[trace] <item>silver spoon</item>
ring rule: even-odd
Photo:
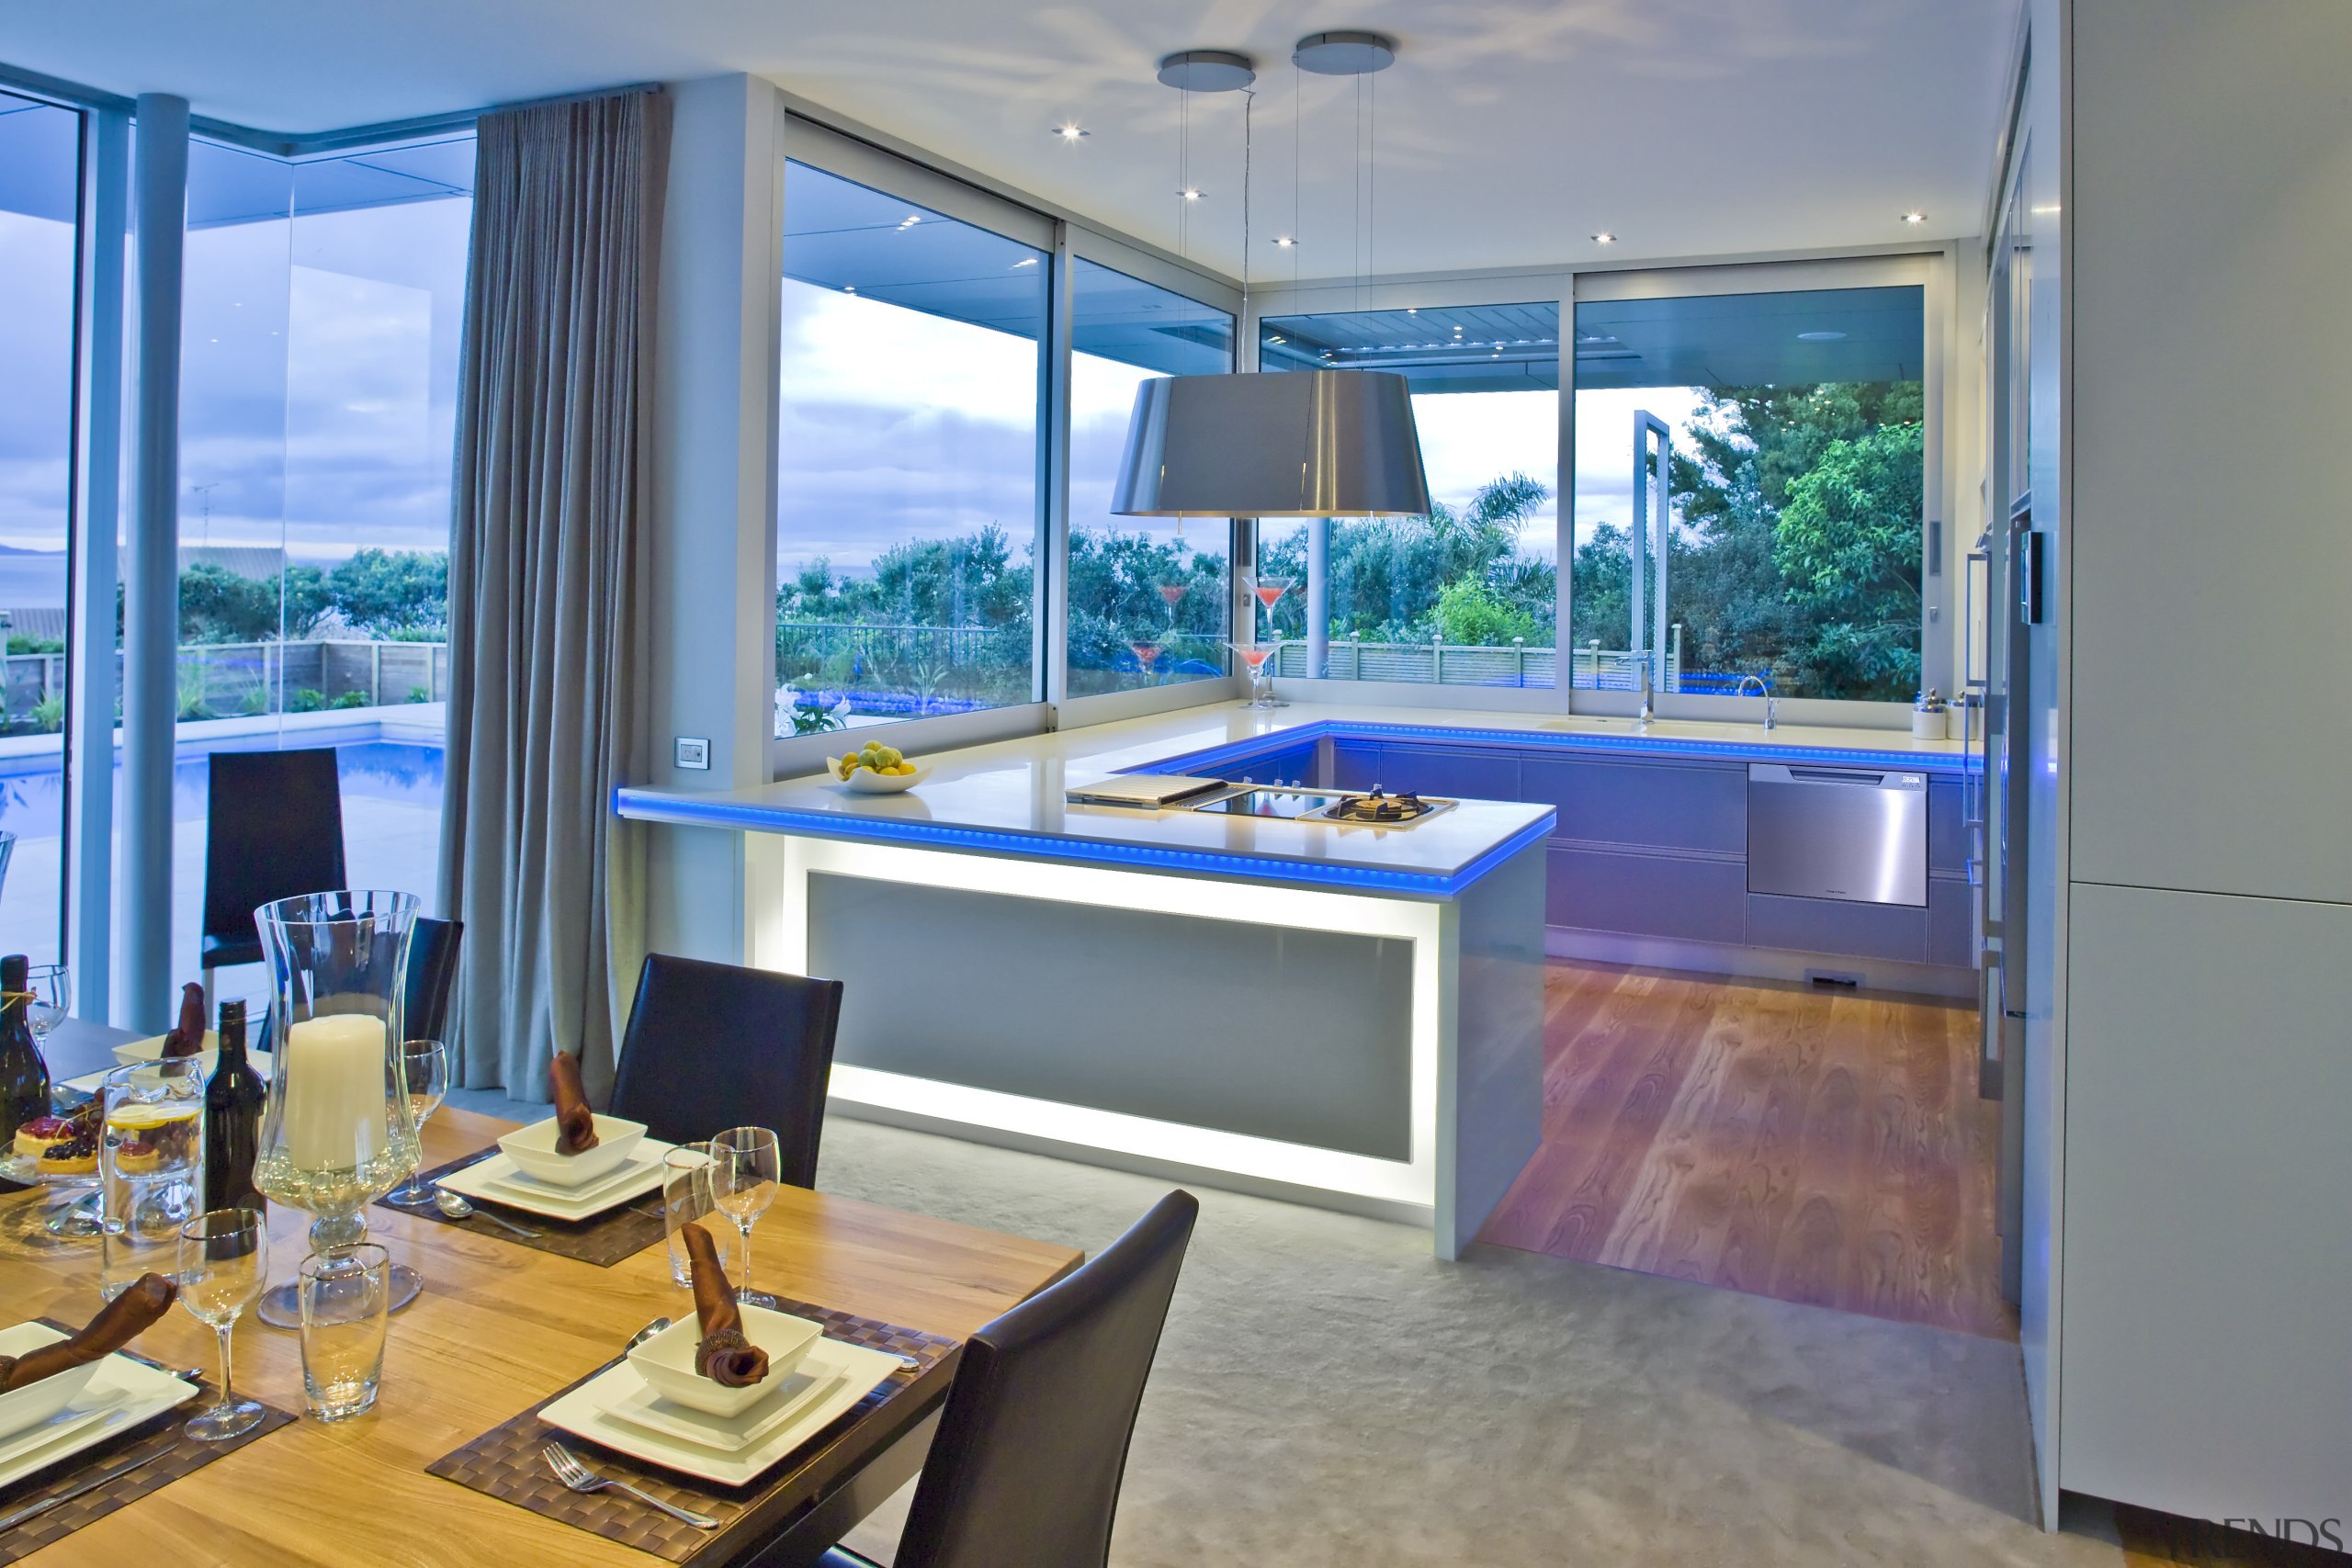
[[[673,1325],[673,1318],[662,1316],[651,1321],[629,1338],[623,1348],[623,1355]]]
[[[435,1189],[435,1204],[442,1213],[453,1219],[461,1220],[476,1215],[488,1219],[523,1238],[538,1239],[541,1233],[521,1226],[495,1213],[479,1209],[458,1194],[443,1189]]]

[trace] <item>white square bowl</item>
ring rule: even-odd
[[[51,1417],[82,1393],[97,1371],[100,1362],[94,1361],[56,1374],[0,1395],[0,1440],[13,1436]],[[39,1324],[23,1324],[0,1334],[0,1354],[21,1356],[68,1337]]]
[[[555,1146],[560,1129],[553,1116],[499,1137],[499,1147],[526,1177],[556,1188],[582,1187],[616,1169],[626,1161],[648,1131],[644,1123],[598,1113],[594,1119],[599,1141],[594,1147],[574,1156],[558,1153]]]
[[[628,1352],[628,1361],[662,1400],[720,1416],[736,1416],[778,1390],[822,1337],[821,1326],[814,1322],[747,1303],[740,1308],[746,1338],[769,1356],[770,1372],[760,1382],[740,1388],[729,1388],[695,1371],[694,1362],[702,1334],[697,1318],[689,1315]]]

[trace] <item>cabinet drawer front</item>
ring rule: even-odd
[[[1929,780],[1928,850],[1930,875],[1965,876],[1971,848],[1971,833],[1964,824],[1962,785],[1959,780],[1934,777]]]
[[[1340,740],[1332,744],[1332,776],[1329,782],[1332,787],[1354,791],[1368,791],[1379,781],[1382,762],[1382,748],[1376,743]]]
[[[1509,802],[1520,800],[1520,759],[1515,751],[1500,748],[1476,750],[1386,743],[1381,749],[1377,778],[1372,781],[1392,795],[1405,792],[1455,798]]]
[[[1740,863],[1612,852],[1554,845],[1548,851],[1546,923],[1604,931],[1737,945],[1747,941],[1745,871]]]
[[[1924,908],[1755,894],[1747,897],[1747,939],[1750,945],[1806,953],[1872,957],[1910,962],[1928,962],[1928,909]]]
[[[1975,889],[1964,882],[1936,880],[1929,882],[1928,914],[1928,963],[1960,967],[1973,966],[1974,960]]]
[[[1227,776],[1238,782],[1246,781],[1261,784],[1279,782],[1306,784],[1313,782],[1316,765],[1314,747],[1309,746],[1254,758],[1231,765],[1223,770]]]
[[[1643,763],[1531,757],[1522,762],[1523,799],[1556,807],[1558,837],[1584,841],[1738,854],[1747,849],[1747,782],[1745,770],[1703,763]]]

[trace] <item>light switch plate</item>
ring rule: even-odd
[[[709,753],[709,740],[706,738],[677,738],[675,741],[675,764],[679,769],[707,770],[710,767]]]

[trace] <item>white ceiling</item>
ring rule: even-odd
[[[1299,96],[1288,50],[1301,34],[1338,27],[1376,28],[1400,39],[1399,60],[1377,80],[1373,269],[1381,274],[1852,245],[1919,238],[1899,215],[1924,209],[1931,236],[1973,233],[1987,185],[2015,0],[110,0],[105,5],[9,6],[0,62],[120,93],[180,92],[200,115],[283,132],[314,132],[612,85],[741,70],[1124,231],[1176,249],[1179,96],[1152,80],[1156,59],[1182,47],[1237,49],[1259,59],[1252,273],[1289,276],[1294,258],[1269,242],[1292,227],[1294,143],[1297,143],[1300,276],[1354,273],[1356,84],[1308,75]],[[1239,268],[1240,100],[1234,95],[1191,98],[1193,180],[1207,193],[1192,209],[1188,254],[1230,274]],[[1066,120],[1092,133],[1074,145],[1048,134]],[[1605,252],[1589,236],[1604,229],[1621,239]]]

